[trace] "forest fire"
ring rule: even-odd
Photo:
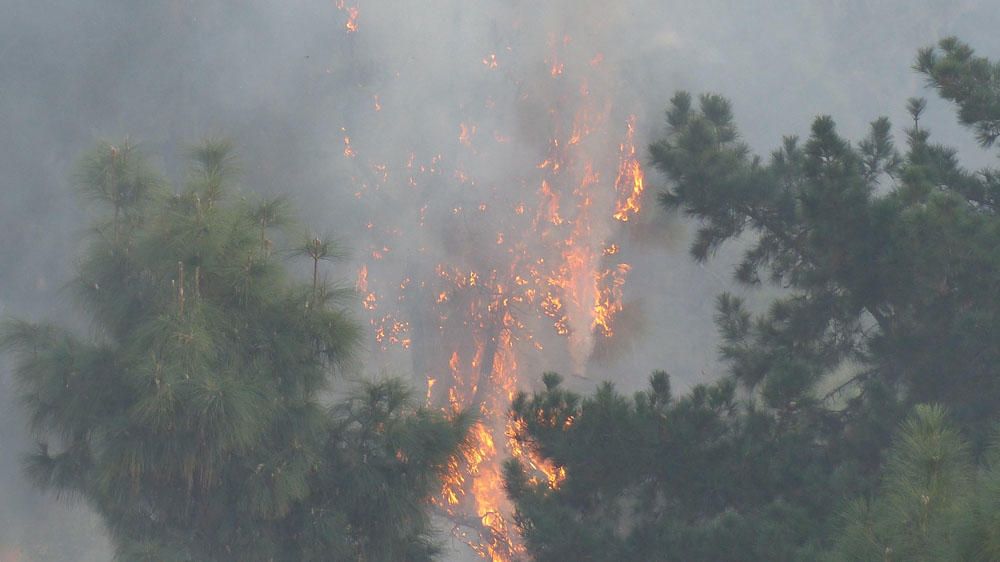
[[[4,239],[0,297],[0,562],[362,561],[453,562],[884,560],[1000,560],[1000,337],[1000,62],[996,2],[706,2],[574,0],[471,2],[94,0],[87,2],[12,2],[0,19],[0,116],[10,147],[1,151]]]
[[[635,116],[630,116],[628,121],[627,134],[625,141],[619,147],[621,157],[615,187],[618,197],[614,218],[623,222],[627,222],[631,216],[638,214],[641,209],[641,199],[644,189],[644,173],[636,157],[636,149],[634,144],[635,122]]]
[[[346,0],[337,0],[336,5],[337,9],[345,13],[347,18],[344,25],[344,28],[347,33],[352,33],[358,31],[358,25],[359,9],[357,5],[347,5]]]
[[[533,82],[533,94],[517,94],[518,103],[544,108],[547,129],[542,152],[532,161],[512,160],[510,147],[534,142],[501,127],[513,117],[492,116],[502,110],[491,93],[480,106],[501,126],[485,128],[482,115],[471,114],[458,120],[440,146],[415,146],[401,154],[388,156],[350,138],[343,127],[345,161],[351,161],[356,191],[371,200],[373,213],[389,198],[411,198],[414,218],[402,212],[389,220],[374,216],[366,222],[372,243],[359,266],[357,288],[361,296],[363,313],[372,329],[373,351],[409,364],[426,393],[427,405],[451,413],[470,411],[479,416],[466,447],[450,463],[434,506],[453,523],[453,534],[486,561],[519,561],[524,553],[511,518],[511,508],[504,491],[501,469],[504,459],[514,457],[534,472],[533,480],[557,489],[566,478],[566,469],[543,461],[516,439],[525,430],[506,414],[511,400],[538,372],[543,353],[564,357],[564,367],[583,376],[597,338],[613,338],[616,315],[624,309],[624,290],[631,267],[624,258],[623,227],[640,212],[645,178],[635,149],[636,117],[615,111],[603,56],[561,33],[558,40],[549,39],[549,55],[538,61],[546,71],[535,73],[504,65],[511,86]],[[398,248],[410,241],[432,237],[445,234],[448,251],[433,255],[423,242],[414,243],[410,256]],[[469,63],[488,72],[499,67],[494,53]],[[520,161],[500,179],[488,163]],[[512,201],[497,186],[499,182],[523,186]],[[377,100],[386,98],[371,92],[366,101]]]

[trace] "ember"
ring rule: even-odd
[[[402,154],[385,154],[377,144],[355,144],[344,129],[345,160],[354,172],[357,191],[370,201],[373,216],[364,218],[371,244],[359,265],[357,289],[361,294],[363,314],[370,324],[376,363],[409,364],[418,375],[428,405],[449,412],[471,410],[480,414],[467,447],[450,462],[434,506],[453,523],[453,534],[487,561],[519,560],[523,553],[500,474],[503,459],[514,456],[535,472],[534,481],[557,489],[568,476],[564,468],[546,463],[513,438],[521,431],[507,415],[510,400],[550,357],[560,357],[577,374],[584,374],[597,338],[614,337],[616,315],[621,312],[630,265],[620,259],[626,255],[624,230],[641,210],[644,177],[635,146],[637,117],[615,111],[604,57],[565,34],[549,34],[547,57],[524,69],[505,59],[503,75],[517,92],[515,104],[544,108],[545,119],[534,130],[546,130],[542,142],[509,128],[497,112],[505,111],[503,91],[466,104],[469,114],[451,125],[450,139],[435,144],[417,143]],[[498,68],[496,52],[511,50],[502,43],[486,58],[469,60],[470,67]],[[426,253],[424,241],[431,241],[445,232],[447,253]],[[523,162],[499,175],[489,162]],[[511,155],[530,146],[542,148],[529,160]],[[384,206],[401,210],[390,218],[376,212]],[[522,187],[512,199],[506,184]],[[492,131],[491,136],[477,136],[479,130]]]

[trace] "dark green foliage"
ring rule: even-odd
[[[56,326],[9,322],[3,332],[3,345],[17,355],[16,375],[31,427],[44,442],[25,462],[29,474],[42,488],[83,499],[104,517],[121,561],[428,560],[436,551],[424,503],[449,457],[462,442],[469,422],[463,415],[449,420],[413,405],[408,389],[393,381],[361,385],[356,395],[331,408],[320,399],[334,373],[348,365],[359,336],[359,327],[336,303],[346,293],[319,280],[317,262],[335,257],[330,244],[312,247],[312,283],[295,281],[273,248],[272,230],[291,221],[287,201],[279,199],[253,204],[233,196],[235,160],[228,142],[207,142],[191,150],[193,164],[184,188],[169,194],[132,144],[102,145],[81,165],[82,190],[112,215],[110,224],[98,222],[75,282],[85,313],[93,319],[94,335],[86,339]]]
[[[908,131],[908,151],[902,155],[894,148],[887,119],[872,121],[869,135],[854,146],[838,135],[831,117],[818,117],[805,144],[791,137],[766,161],[751,156],[736,131],[727,101],[715,95],[702,96],[696,109],[689,95],[675,95],[667,118],[668,136],[650,147],[654,164],[671,182],[661,202],[698,220],[699,230],[691,251],[696,259],[707,260],[722,243],[746,236],[751,242],[734,276],[748,286],[767,280],[788,290],[765,314],[752,319],[736,297],[724,296],[719,301],[719,323],[724,340],[721,352],[733,376],[775,410],[795,405],[838,406],[837,399],[853,396],[848,408],[861,408],[868,384],[888,384],[907,403],[938,400],[950,405],[965,424],[985,422],[1000,399],[1000,344],[987,334],[1000,333],[1000,226],[993,203],[997,181],[995,171],[973,174],[961,169],[953,150],[930,143],[928,131],[917,127],[924,100],[909,100],[915,126]],[[963,104],[980,101],[968,123],[1000,119],[1000,107],[984,100],[999,93],[995,68],[954,40],[945,40],[943,60],[932,49],[921,53],[918,68],[929,75],[945,97]],[[818,391],[823,386],[839,391],[826,395]]]
[[[997,518],[1000,513],[1000,467],[996,464],[998,452],[996,444],[992,445],[984,464],[978,467],[974,464],[969,445],[940,406],[919,405],[901,427],[890,451],[878,493],[872,497],[852,501],[843,512],[840,531],[835,548],[826,558],[832,561],[932,561],[959,560],[973,562],[986,562],[1000,559]]]
[[[606,386],[587,399],[562,390],[556,376],[546,375],[544,392],[515,399],[512,409],[522,428],[516,438],[543,459],[565,470],[565,479],[557,488],[536,480],[516,461],[507,464],[505,477],[528,548],[540,560],[882,560],[999,560],[1000,474],[992,451],[984,468],[974,469],[973,459],[984,452],[1000,406],[1000,225],[997,215],[1000,170],[970,172],[961,167],[955,150],[933,143],[919,120],[927,102],[911,98],[906,152],[895,148],[888,119],[873,120],[868,136],[853,144],[839,135],[831,117],[817,117],[805,142],[789,136],[767,160],[752,155],[738,134],[728,100],[716,95],[691,96],[681,91],[671,100],[665,137],[649,147],[653,163],[669,182],[660,202],[698,221],[690,253],[698,261],[708,260],[725,242],[737,242],[745,248],[734,278],[748,288],[768,282],[780,295],[761,313],[750,312],[741,298],[724,293],[716,302],[725,377],[714,386],[698,386],[683,398],[671,398],[667,377],[655,374],[648,390],[628,399]],[[917,67],[945,98],[958,103],[962,122],[974,127],[984,146],[1000,137],[1000,65],[974,56],[968,47],[951,38],[920,53]],[[940,403],[942,408],[918,407],[888,455],[892,435],[915,404]],[[842,522],[837,512],[848,498],[872,498],[853,503]]]
[[[1000,134],[1000,64],[975,55],[971,47],[954,37],[948,37],[939,42],[940,52],[931,47],[920,50],[914,68],[927,76],[928,82],[937,89],[942,97],[959,105],[959,120],[974,129],[978,139],[984,146],[991,146]]]
[[[565,480],[555,488],[546,481],[533,481],[518,460],[509,461],[504,469],[508,490],[517,507],[517,518],[530,552],[540,561],[583,560],[787,560],[811,556],[812,524],[830,502],[852,490],[849,465],[834,471],[828,452],[811,441],[816,429],[802,419],[794,427],[774,417],[739,405],[732,381],[696,387],[684,398],[672,399],[667,374],[659,372],[651,376],[649,389],[630,398],[605,385],[587,399],[565,390],[548,374],[544,392],[516,397],[512,413],[523,429],[516,437],[531,450],[566,471]]]
[[[141,211],[163,186],[159,177],[139,154],[137,146],[127,138],[123,142],[117,145],[105,142],[100,143],[82,159],[78,168],[77,181],[83,197],[111,209],[110,237],[117,241],[123,231],[135,226],[141,218]]]
[[[428,560],[439,550],[428,533],[429,523],[424,500],[440,490],[439,472],[444,471],[458,444],[462,442],[473,419],[465,413],[444,424],[438,413],[423,409],[415,410],[408,391],[398,380],[365,386],[334,409],[334,426],[332,437],[327,444],[329,457],[336,460],[324,474],[322,489],[333,491],[327,499],[332,508],[340,505],[351,506],[345,512],[351,528],[364,529],[361,548],[366,560]]]

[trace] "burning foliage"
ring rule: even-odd
[[[637,116],[619,110],[606,55],[559,29],[545,29],[548,53],[532,64],[504,57],[518,47],[501,36],[487,56],[469,61],[471,75],[493,89],[481,100],[464,103],[465,113],[453,126],[454,137],[439,144],[417,143],[402,154],[346,136],[356,125],[342,127],[344,165],[351,171],[356,196],[371,209],[364,221],[371,243],[359,265],[357,287],[364,317],[370,325],[376,364],[407,363],[426,391],[427,405],[449,412],[474,411],[480,414],[467,447],[453,459],[434,504],[454,525],[453,533],[487,561],[517,560],[524,551],[512,526],[511,509],[503,488],[502,460],[513,456],[534,472],[538,481],[557,488],[566,476],[565,469],[539,460],[515,439],[523,430],[507,413],[510,402],[521,388],[522,372],[534,372],[553,356],[582,376],[598,339],[613,338],[631,265],[624,261],[628,239],[623,233],[641,210],[644,176],[635,145]],[[365,120],[380,119],[389,96],[373,90],[364,95]],[[351,17],[347,32],[356,31],[357,14],[338,4]],[[515,33],[527,24],[517,17],[508,22]],[[387,218],[384,208],[398,209]]]

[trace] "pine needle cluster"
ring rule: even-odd
[[[346,291],[319,278],[319,262],[336,257],[330,243],[308,243],[312,280],[301,281],[288,270],[289,254],[276,246],[290,237],[282,230],[293,222],[287,198],[253,201],[236,195],[236,159],[229,141],[207,141],[190,150],[192,164],[184,185],[172,192],[146,162],[138,146],[128,141],[120,144],[103,143],[83,159],[78,177],[81,192],[101,209],[73,286],[94,333],[86,338],[58,326],[16,321],[5,324],[1,343],[14,353],[21,399],[41,443],[25,464],[30,477],[42,488],[84,501],[103,516],[121,561],[181,561],[426,560],[437,551],[424,504],[448,458],[463,441],[468,422],[463,415],[449,420],[415,406],[406,388],[394,381],[361,385],[356,396],[332,407],[322,399],[334,375],[351,367],[361,330],[339,303]]]

